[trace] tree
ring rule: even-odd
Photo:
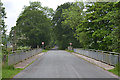
[[[20,14],[19,18],[18,18],[15,30],[16,32],[16,36],[18,37],[18,41],[17,44],[21,46],[30,46],[34,48],[38,46],[37,45],[41,46],[41,44],[44,40],[46,46],[47,45],[48,45],[50,41],[51,37],[50,39],[51,19],[50,20],[49,16],[47,12],[52,11],[52,9],[49,10],[48,8],[44,8],[42,7],[40,2],[30,2],[30,6],[26,6],[24,7],[24,11]]]
[[[76,32],[77,27],[81,22],[83,20],[84,14],[84,10],[83,12],[84,7],[84,3],[82,2],[76,2],[72,4],[68,9],[64,9],[62,15],[65,20],[61,22],[63,23],[62,24],[64,27],[69,26],[67,28],[71,30],[69,34],[70,36],[68,37],[73,36],[69,39],[74,39],[72,40],[74,47],[81,47],[82,47],[82,46],[78,40],[77,39],[75,35],[75,30]]]
[[[12,26],[9,36],[9,41],[12,43],[13,49],[14,52],[17,48],[17,44],[16,46],[17,40],[17,39],[19,36],[16,37],[16,26],[14,26],[13,28]]]
[[[56,41],[58,46],[59,46],[60,49],[64,49],[68,47],[70,42],[72,42],[74,47],[77,46],[75,45],[80,43],[75,39],[72,28],[70,28],[70,25],[63,25],[62,22],[64,22],[66,20],[63,13],[64,13],[64,10],[66,10],[70,8],[73,4],[74,3],[68,3],[70,2],[66,3],[65,3],[59,6],[58,7],[54,15],[53,20],[54,27],[53,28],[55,36]]]
[[[120,1],[118,2],[114,2],[112,7],[113,7],[111,11],[104,17],[105,20],[109,20],[110,22],[110,27],[112,28],[112,32],[111,33],[108,37],[110,37],[110,39],[112,43],[112,45],[108,46],[108,48],[114,51],[119,52],[120,52],[120,34],[119,36],[120,32],[120,22],[119,24],[120,20],[120,14],[119,16],[120,12]]]
[[[83,35],[79,33],[83,33],[84,32],[87,36],[89,38],[86,38],[86,43],[83,43],[83,45],[87,48],[91,48],[103,50],[109,50],[108,46],[110,46],[112,44],[110,40],[109,42],[110,38],[111,37],[108,37],[111,32],[112,28],[108,25],[110,25],[109,20],[105,20],[104,18],[112,9],[113,3],[103,2],[101,3],[97,2],[92,5],[87,5],[86,8],[87,6],[86,17],[85,15],[84,19],[80,25],[79,24],[77,31],[76,29],[77,34],[79,40],[81,41],[82,38],[79,38],[79,37]]]
[[[0,2],[0,37],[3,39],[0,40],[0,44],[3,44],[4,46],[2,49],[3,53],[6,53],[6,48],[7,44],[6,37],[6,29],[7,25],[6,27],[4,19],[7,18],[6,15],[5,10],[5,6],[4,8],[2,2]]]
[[[76,2],[72,4],[68,9],[64,9],[62,15],[65,20],[63,21],[62,22],[63,25],[69,25],[71,29],[75,32],[76,28],[81,22],[83,20],[84,12],[83,11],[84,7],[84,3],[82,2]]]

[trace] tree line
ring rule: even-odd
[[[40,2],[30,2],[30,5],[24,7],[16,22],[16,26],[12,27],[10,32],[9,39],[14,45],[21,46],[29,46],[33,48],[36,48],[37,46],[41,47],[42,46],[41,42],[45,42],[45,47],[53,47],[54,45],[58,45],[60,50],[61,49],[66,49],[69,45],[70,42],[74,48],[83,48],[92,49],[103,50],[120,52],[120,14],[120,1],[118,2],[98,2],[90,3],[92,2],[87,3],[79,2],[69,2],[59,5],[55,11],[51,8],[46,7],[42,7]],[[1,6],[2,10],[2,14],[1,19],[2,23],[0,27],[4,36],[7,34],[5,34],[6,30],[5,29],[6,25],[4,24],[4,20],[6,17],[5,8]],[[6,45],[5,40],[2,40],[2,43]],[[4,39],[6,38],[1,38]]]
[[[103,50],[120,52],[120,15],[120,2],[98,2],[90,3],[90,2],[85,4],[82,2],[77,2],[73,3],[66,3],[58,7],[53,18],[54,27],[54,31],[56,36],[56,40],[57,40],[59,45],[63,47],[60,48],[66,48],[69,44],[69,42],[71,42],[73,43],[73,47],[79,47],[83,48],[92,49]]]
[[[40,2],[30,2],[30,6],[25,6],[23,10],[19,16],[16,22],[16,26],[12,27],[11,31],[10,32],[10,36],[11,42],[13,38],[13,34],[16,38],[14,39],[16,39],[15,44],[17,44],[17,46],[30,46],[32,48],[36,48],[37,46],[41,47],[43,45],[40,43],[45,42],[45,46],[48,46],[51,40],[51,31],[52,27],[51,20],[53,13],[53,9],[46,7],[42,7]]]

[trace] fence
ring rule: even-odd
[[[24,52],[24,51],[19,53],[9,54],[8,57],[8,65],[12,65],[24,60],[29,58],[30,57],[31,57],[43,51],[41,50],[43,49],[36,49],[32,50]]]
[[[76,48],[75,47],[74,52],[76,52],[83,55],[94,59],[105,63],[111,65],[115,66],[116,64],[120,63],[120,54],[119,53],[104,51],[98,50],[94,50],[92,49],[86,50],[78,48]]]

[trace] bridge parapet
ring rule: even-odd
[[[110,65],[114,66],[119,63],[120,65],[120,53],[113,52],[107,51],[98,50],[92,49],[87,49],[77,48],[72,49],[75,50],[73,51],[83,55],[94,59],[105,63]]]
[[[24,60],[29,58],[35,55],[40,53],[41,51],[42,53],[42,49],[40,48],[36,49],[35,49],[27,51],[23,51],[19,53],[15,53],[11,54],[8,55],[8,65],[12,65]]]

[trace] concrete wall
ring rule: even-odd
[[[75,47],[74,52],[76,52],[85,56],[92,58],[96,60],[98,60],[107,64],[115,66],[116,64],[120,63],[120,54],[118,53],[110,52],[106,51],[94,50],[86,50],[78,48],[76,48]]]
[[[8,55],[8,65],[12,65],[17,63],[26,59],[28,59],[28,58],[40,53],[41,51],[42,53],[42,49],[38,48],[38,49],[31,50],[26,52],[17,53],[11,54]]]

